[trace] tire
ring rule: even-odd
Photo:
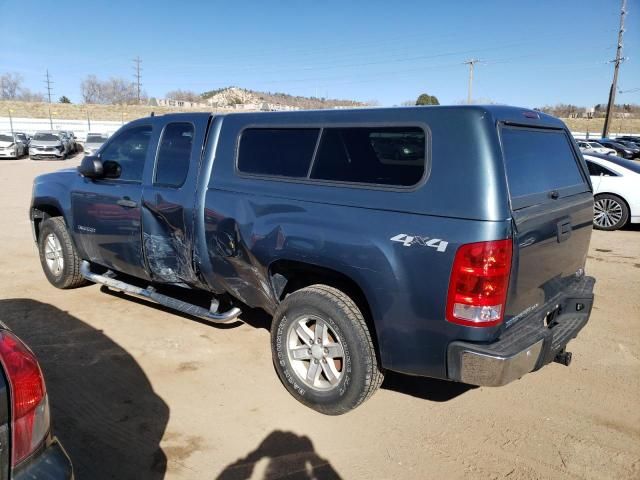
[[[595,196],[594,203],[594,221],[593,219],[594,228],[599,230],[612,231],[622,228],[629,221],[629,209],[625,201],[621,198],[612,194],[601,194]]]
[[[46,277],[51,284],[60,289],[68,289],[80,287],[89,283],[81,276],[80,271],[81,260],[78,256],[71,238],[67,230],[63,217],[52,217],[43,221],[39,232],[38,247],[41,264]]]
[[[271,343],[274,366],[284,386],[300,402],[321,413],[329,415],[340,415],[352,410],[371,397],[381,384],[384,376],[378,365],[375,349],[363,315],[351,298],[338,289],[325,285],[317,284],[301,289],[287,296],[275,312],[271,329]],[[319,343],[313,343],[319,326],[326,333]]]

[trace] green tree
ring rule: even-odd
[[[438,101],[437,97],[429,95],[425,93],[422,93],[417,99],[415,104],[418,105],[440,105],[439,101]]]
[[[59,103],[71,104],[72,103],[70,99],[64,95],[59,98]]]

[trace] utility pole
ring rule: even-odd
[[[48,110],[51,130],[53,130],[52,118],[51,111],[51,93],[52,89],[51,84],[55,82],[52,82],[47,68],[46,72],[46,75],[45,80],[48,96]]]
[[[469,65],[469,74],[468,93],[467,104],[471,104],[472,102],[472,97],[473,79],[474,67],[476,63],[480,62],[480,60],[476,59],[471,59],[465,62],[464,63],[464,64]]]
[[[137,103],[140,104],[141,88],[141,65],[142,61],[138,55],[134,60],[133,58],[135,72],[134,77],[136,78],[137,92]]]
[[[620,64],[624,59],[622,56],[623,43],[624,23],[626,12],[626,0],[622,0],[620,19],[620,25],[618,35],[618,40],[615,60],[611,61],[614,63],[614,72],[613,81],[610,89],[608,102],[602,136],[605,139],[608,135],[612,111],[615,104],[615,97],[617,86],[618,72]]]

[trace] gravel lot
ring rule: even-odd
[[[575,360],[569,368],[554,364],[500,389],[478,388],[425,379],[388,375],[382,389],[359,409],[343,417],[324,417],[295,402],[280,384],[271,362],[266,317],[254,312],[245,318],[249,323],[218,328],[133,300],[103,293],[98,285],[71,291],[58,291],[47,283],[37,259],[27,215],[33,177],[39,173],[77,165],[78,158],[64,162],[0,161],[0,203],[3,207],[0,241],[0,318],[29,343],[40,358],[47,380],[55,431],[72,457],[78,479],[173,479],[296,478],[394,479],[434,478],[535,478],[640,479],[640,227],[618,232],[594,232],[586,271],[597,278],[595,309],[588,327],[569,345]]]

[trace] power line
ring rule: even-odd
[[[611,112],[614,106],[618,75],[619,65],[625,60],[622,56],[623,45],[624,23],[626,12],[626,0],[622,0],[620,16],[620,26],[618,32],[618,39],[616,53],[616,58],[612,62],[615,64],[614,69],[614,74],[612,83],[609,94],[609,98],[607,108],[602,135],[603,138],[607,138],[608,134]]]
[[[135,72],[134,77],[136,78],[137,92],[137,103],[140,104],[141,90],[141,65],[142,61],[138,55],[134,60],[133,58]]]
[[[54,83],[51,79],[47,68],[46,72],[45,81],[47,90],[48,98],[48,110],[51,130],[53,130],[52,118],[51,111],[51,93],[52,89],[51,84]]]

